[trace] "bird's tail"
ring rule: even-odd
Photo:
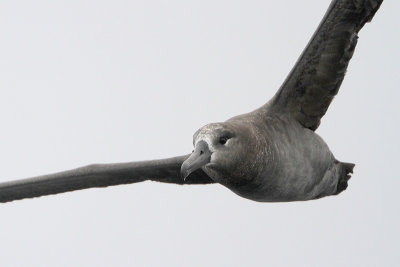
[[[345,190],[348,186],[348,181],[351,177],[352,172],[353,174],[353,169],[355,166],[355,164],[351,163],[347,163],[339,162],[339,176],[336,193],[334,194],[336,195],[340,193]]]

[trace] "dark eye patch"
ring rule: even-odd
[[[225,145],[226,143],[230,138],[229,136],[222,136],[221,138],[220,136],[219,142],[221,145]]]

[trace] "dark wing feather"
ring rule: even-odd
[[[278,112],[289,113],[305,127],[314,130],[319,126],[320,120],[327,110],[332,100],[337,93],[342,82],[349,62],[353,54],[358,38],[357,34],[367,21],[368,23],[379,8],[383,0],[333,0],[328,10],[318,28],[284,83],[279,90],[270,103],[270,108]]]
[[[148,180],[170,183],[181,184],[204,184],[215,183],[202,170],[198,170],[191,174],[185,181],[181,178],[180,169],[183,162],[189,155],[177,157],[167,159],[125,163],[107,164],[96,164],[58,173],[13,181],[0,183],[0,201],[2,203],[26,198],[30,198],[96,187],[103,187],[140,182]]]

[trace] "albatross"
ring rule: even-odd
[[[273,98],[264,105],[254,111],[231,118],[224,122],[212,123],[200,128],[193,136],[194,149],[192,154],[165,159],[123,163],[103,164],[95,164],[67,171],[25,179],[0,183],[0,202],[5,202],[90,188],[136,183],[148,180],[176,184],[208,184],[219,183],[240,196],[255,201],[270,202],[305,201],[338,194],[346,189],[355,164],[342,162],[336,159],[322,138],[315,132],[342,82],[358,40],[358,33],[365,23],[371,21],[383,0],[333,0],[316,31],[288,76]]]

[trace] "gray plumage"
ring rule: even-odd
[[[190,175],[192,179],[185,181],[180,177],[180,169],[183,162],[189,155],[165,159],[125,163],[103,164],[95,164],[67,171],[31,178],[1,183],[0,186],[0,202],[7,202],[20,199],[36,197],[90,188],[111,186],[115,185],[128,184],[149,180],[167,183],[182,184],[203,184],[214,183],[202,170],[198,170]]]
[[[273,99],[274,107],[279,112],[288,112],[305,127],[314,130],[318,127],[321,117],[326,113],[327,109],[333,98],[337,93],[345,75],[347,67],[352,56],[357,43],[359,30],[364,26],[366,22],[371,21],[375,13],[379,8],[383,0],[337,0],[332,2],[318,28],[293,69]]]
[[[197,131],[194,135],[194,152],[190,155],[161,160],[111,164],[98,164],[49,175],[3,183],[0,184],[0,202],[4,202],[95,187],[102,187],[139,182],[148,180],[180,184],[199,184],[220,183],[239,195],[252,200],[267,202],[309,200],[337,194],[346,189],[354,164],[337,161],[323,140],[314,132],[340,86],[358,39],[357,34],[366,22],[370,21],[384,0],[333,0],[323,20],[289,75],[274,97],[265,105],[249,113],[232,118],[225,122],[208,124]]]

